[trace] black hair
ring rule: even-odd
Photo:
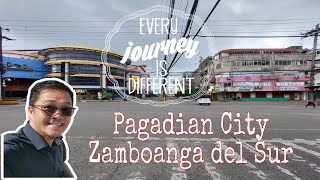
[[[44,90],[50,89],[61,90],[68,92],[69,96],[70,95],[73,105],[73,93],[71,89],[69,87],[62,83],[56,80],[47,80],[38,83],[34,85],[30,91],[29,104],[31,106],[33,106],[35,102],[36,102],[40,93]]]

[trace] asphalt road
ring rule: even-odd
[[[176,105],[172,105],[160,108],[137,104],[132,102],[83,102],[77,103],[80,109],[70,130],[67,135],[67,139],[70,150],[70,156],[69,161],[77,175],[79,179],[227,179],[319,179],[320,175],[320,107],[315,108],[311,107],[305,108],[305,104],[301,103],[287,102],[215,102],[210,106],[199,106],[194,101]],[[24,104],[12,106],[0,106],[0,132],[13,130],[25,120]],[[164,121],[171,118],[170,111],[173,115],[173,132],[186,132],[181,135],[163,133],[170,130],[170,124],[163,125]],[[120,156],[116,154],[116,149],[125,147],[127,164],[120,160]],[[115,112],[123,113],[123,123],[120,115],[117,116],[119,125],[115,125]],[[201,118],[211,122],[211,131],[207,123],[203,130]],[[257,137],[263,141],[265,146],[259,145],[256,149]],[[246,118],[249,111],[252,120],[249,127]],[[230,122],[226,116],[220,120],[224,113],[233,115]],[[132,151],[131,162],[129,142],[132,149],[137,147],[137,151]],[[269,159],[274,160],[277,154],[279,160],[272,164]],[[168,155],[167,149],[177,149],[177,154],[174,150]],[[155,118],[160,120],[151,124],[151,120]],[[148,134],[150,139],[142,141]],[[116,126],[119,134],[114,134]],[[126,130],[133,133],[127,135]],[[147,125],[145,119],[150,119]],[[270,119],[266,123],[263,119]],[[198,123],[198,132],[195,124]],[[133,163],[134,159],[139,162]],[[183,128],[180,127],[183,121]],[[139,121],[141,126],[139,131]],[[160,126],[156,126],[159,121]],[[201,134],[202,131],[207,134]],[[109,160],[114,162],[105,162]],[[240,130],[241,134],[237,134]]]

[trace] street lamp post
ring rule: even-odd
[[[11,81],[11,79],[9,78],[5,78],[7,79],[3,79],[2,88],[3,86],[3,99],[5,99],[5,93],[4,89],[7,85],[4,83],[7,81]]]

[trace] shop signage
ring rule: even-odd
[[[233,82],[233,86],[236,87],[244,87],[253,86],[253,82]]]
[[[280,87],[280,90],[287,91],[298,90],[298,88],[296,87]]]
[[[248,91],[252,90],[252,87],[247,87],[249,86],[245,87],[239,87],[239,91]]]

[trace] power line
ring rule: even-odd
[[[195,0],[193,4],[192,8],[190,12],[189,18],[188,18],[184,33],[183,34],[181,37],[186,37],[186,33],[191,29],[191,25],[193,21],[194,16],[196,12],[196,10],[198,6],[198,0]],[[178,54],[178,52],[176,52],[173,58],[173,59],[170,64],[167,70],[168,73],[166,77],[165,75],[166,78],[169,74],[169,72],[174,63],[176,58]]]
[[[215,27],[220,26],[224,26],[222,27],[229,26],[255,26],[278,25],[282,25],[295,24],[299,24],[312,23],[319,22],[319,20],[305,21],[287,22],[289,21],[280,22],[280,20],[273,23],[258,23],[240,24],[225,24],[227,23],[221,24],[207,24],[206,26],[210,27],[211,26]],[[82,27],[95,28],[99,27],[103,28],[108,27],[114,27],[113,24],[107,25],[98,25],[100,26],[92,25],[43,25],[21,24],[6,24],[2,26],[22,27],[64,27],[75,27],[73,28]],[[122,26],[129,27],[137,27],[134,25],[130,25],[126,24]],[[129,21],[126,23],[135,23],[140,21]],[[223,22],[229,22],[227,21],[220,21]],[[180,22],[184,22],[182,21],[177,21]],[[233,21],[228,21],[231,22],[235,22]],[[65,21],[60,21],[63,22]],[[116,22],[118,21],[113,21]]]
[[[320,20],[320,18],[288,18],[284,19],[217,19],[214,21],[219,22],[232,22],[255,21],[261,22],[265,21],[269,22],[276,21],[301,21],[316,20]],[[55,22],[71,22],[75,23],[80,22],[118,22],[118,20],[117,19],[113,20],[64,20],[66,19],[60,20],[41,20],[15,19],[7,20],[9,19],[0,19],[0,21],[7,22],[11,22],[9,21],[16,22]],[[129,21],[132,22],[138,22],[138,20],[132,20],[134,21]],[[119,17],[118,19],[120,19]]]
[[[207,16],[206,18],[200,27],[195,35],[192,39],[196,39],[195,38],[201,30],[202,29],[204,25],[207,21],[220,2],[222,0],[218,0],[215,4],[211,11],[210,12]],[[183,53],[181,53],[181,54],[177,60],[174,59],[170,65],[168,69],[168,71],[176,64],[181,57],[182,57]]]
[[[291,36],[287,35],[271,36],[226,36],[220,35],[222,36],[215,35],[211,36],[197,35],[197,37],[208,37],[223,38],[297,38],[297,37],[301,38],[304,36],[299,35],[295,36],[293,35]],[[194,36],[196,35],[192,35],[190,36]]]
[[[23,32],[16,32],[11,34],[77,34],[84,33],[101,34],[105,34],[108,32],[104,31],[54,31],[42,30],[44,31],[38,30],[26,30],[14,29],[12,30],[19,31],[25,31]],[[211,33],[263,33],[267,32],[271,33],[282,32],[296,32],[307,31],[305,30],[300,29],[298,30],[280,30],[262,31],[214,31]],[[123,33],[136,33],[138,32],[127,31],[125,32],[120,32]],[[149,34],[147,34],[145,35],[149,35]]]

